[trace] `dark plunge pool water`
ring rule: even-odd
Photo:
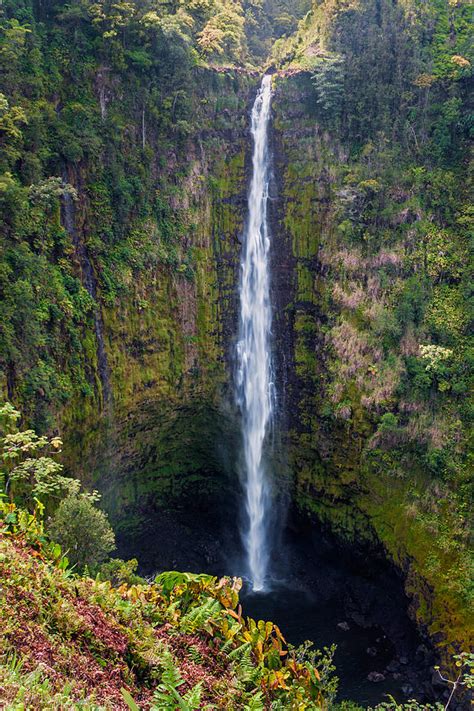
[[[307,640],[313,641],[316,649],[337,644],[334,661],[339,682],[338,700],[351,699],[366,707],[388,699],[388,693],[400,702],[414,697],[421,702],[433,700],[436,693],[432,689],[430,668],[434,661],[431,651],[422,641],[408,615],[408,600],[404,592],[402,582],[390,565],[376,554],[369,556],[366,551],[341,549],[333,538],[310,526],[286,532],[280,554],[274,562],[275,577],[281,581],[270,585],[266,594],[255,594],[244,587],[242,603],[245,614],[260,619],[270,619],[280,626],[288,642],[298,645]]]
[[[244,584],[241,599],[244,614],[259,619],[271,620],[279,625],[286,640],[296,646],[306,640],[312,640],[316,648],[338,644],[334,659],[339,680],[338,699],[351,699],[366,707],[387,700],[387,694],[393,695],[398,702],[413,698],[421,702],[439,700],[445,688],[433,689],[431,682],[434,658],[426,642],[422,641],[408,615],[408,603],[401,579],[381,555],[361,549],[341,548],[335,539],[312,525],[305,524],[286,530],[272,564],[274,579],[266,593],[252,594]],[[145,575],[171,569],[232,575],[240,572],[239,564],[232,554],[239,546],[238,534],[228,529],[217,535],[221,522],[206,517],[207,526],[194,526],[180,512],[155,518],[136,536],[119,537],[119,554],[123,557],[138,557],[141,573]]]
[[[403,665],[398,662],[396,649],[381,627],[374,625],[364,627],[357,624],[345,614],[338,600],[319,602],[308,592],[278,586],[263,594],[243,594],[242,599],[243,608],[246,614],[257,619],[269,619],[278,624],[284,633],[286,640],[296,646],[309,639],[314,642],[315,648],[329,647],[333,644],[337,645],[334,660],[339,681],[338,699],[353,699],[364,706],[385,700],[385,694],[391,694],[398,700],[406,699],[408,695],[413,696],[412,682],[404,673]],[[394,668],[394,672],[387,671],[387,666]]]

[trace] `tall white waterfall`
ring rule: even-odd
[[[263,80],[252,110],[251,129],[254,143],[253,156],[253,172],[248,201],[248,219],[242,254],[240,291],[240,317],[238,349],[237,400],[241,410],[244,460],[243,480],[245,489],[246,522],[243,534],[249,571],[254,591],[264,590],[270,555],[268,535],[268,510],[270,502],[270,489],[263,456],[265,439],[271,423],[273,406],[272,389],[272,362],[270,342],[272,316],[269,292],[269,252],[270,240],[267,212],[269,177],[268,129],[272,95],[271,78],[268,74]]]

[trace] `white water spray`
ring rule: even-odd
[[[272,95],[271,78],[268,74],[263,80],[252,110],[251,130],[254,143],[253,162],[253,172],[248,201],[248,221],[242,255],[240,293],[240,318],[238,350],[237,401],[242,413],[242,433],[243,437],[245,502],[247,517],[246,528],[243,533],[250,576],[254,591],[264,590],[270,554],[268,523],[268,509],[270,501],[270,488],[265,469],[263,454],[265,440],[272,417],[272,361],[270,349],[271,309],[269,291],[269,269],[268,258],[270,239],[267,215],[269,172],[268,128]]]

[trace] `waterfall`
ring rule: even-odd
[[[271,424],[273,407],[272,388],[271,325],[272,317],[269,290],[269,254],[270,238],[267,213],[269,178],[269,162],[268,129],[272,96],[271,76],[267,75],[263,79],[253,107],[251,118],[251,129],[253,140],[253,172],[248,200],[248,218],[242,253],[240,291],[240,316],[237,358],[236,399],[241,412],[243,451],[243,477],[245,497],[246,521],[242,534],[246,552],[249,572],[254,591],[264,590],[270,555],[268,520],[270,500],[270,487],[265,466],[264,455],[265,439]]]

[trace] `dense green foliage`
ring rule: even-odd
[[[1,329],[1,359],[4,382],[25,404],[41,428],[50,424],[50,404],[56,409],[78,392],[91,398],[97,389],[93,329],[97,287],[110,302],[125,288],[130,271],[157,261],[180,267],[176,241],[181,226],[171,221],[170,205],[152,188],[141,164],[148,150],[144,135],[141,150],[128,147],[121,115],[103,116],[90,80],[97,71],[104,81],[100,91],[106,92],[109,73],[128,76],[132,87],[130,113],[147,111],[165,135],[172,125],[175,141],[188,131],[190,66],[196,61],[181,28],[186,18],[164,15],[170,26],[162,28],[159,21],[144,21],[147,11],[126,3],[113,9],[79,3],[72,6],[52,5],[35,16],[32,6],[4,5],[1,28],[2,118],[1,132],[2,150],[1,180],[2,228],[2,294],[4,318]],[[87,225],[87,246],[78,249],[78,237],[67,213],[60,221],[60,199],[65,213],[83,210],[85,202],[93,206],[94,222]],[[70,174],[76,184],[83,179],[83,166],[88,163],[87,190],[75,208],[76,195],[67,182]],[[151,218],[160,238],[152,247],[146,226]]]
[[[98,564],[107,558],[109,553],[115,548],[115,537],[106,514],[95,506],[101,497],[97,492],[81,492],[79,480],[64,476],[62,464],[57,461],[58,450],[62,443],[57,437],[50,441],[44,436],[39,436],[32,430],[20,431],[16,425],[21,414],[13,408],[9,402],[0,407],[0,507],[5,519],[5,523],[14,530],[16,526],[25,526],[27,531],[31,523],[34,532],[38,515],[41,521],[38,531],[43,535],[44,527],[42,521],[45,511],[51,514],[47,522],[48,534],[68,553],[69,561],[81,571],[86,567],[96,569]]]
[[[92,569],[107,558],[109,553],[115,549],[115,536],[105,513],[96,507],[97,496],[89,493],[82,493],[66,497],[59,505],[53,516],[51,523],[48,527],[48,531],[52,538],[60,544],[62,548],[66,550],[71,563],[77,565],[79,570],[83,570],[86,566]]]
[[[300,400],[302,435],[295,433],[295,465],[303,471],[298,483],[304,504],[346,535],[372,535],[373,528],[399,565],[411,566],[405,551],[439,596],[433,608],[414,582],[408,587],[417,597],[417,613],[442,639],[441,647],[472,644],[473,565],[472,552],[472,386],[473,382],[472,299],[472,108],[470,95],[473,62],[469,5],[462,2],[318,2],[293,39],[276,46],[282,64],[292,70],[305,69],[298,80],[288,79],[277,114],[298,116],[279,127],[289,166],[287,223],[296,240],[295,255],[301,259],[296,320],[296,368],[313,400]],[[297,175],[306,177],[300,204],[311,213],[307,225],[297,201]],[[314,283],[315,273],[306,266],[315,258],[324,274],[324,283]],[[347,497],[360,508],[359,520],[346,506]],[[295,103],[299,90],[300,114],[283,102]]]
[[[290,18],[285,2],[233,2],[226,0],[197,0],[157,5],[151,2],[116,3],[75,1],[68,4],[50,2],[45,6],[8,0],[0,9],[0,192],[2,256],[0,278],[3,318],[0,327],[0,381],[9,399],[14,397],[42,431],[51,426],[55,413],[72,399],[85,399],[93,409],[108,397],[106,353],[96,342],[102,326],[101,304],[113,308],[119,299],[128,294],[138,272],[163,268],[193,280],[195,268],[189,235],[196,225],[184,222],[177,208],[184,165],[168,179],[165,174],[167,156],[170,152],[185,164],[189,136],[203,129],[202,105],[196,100],[194,80],[199,67],[220,64],[247,64],[253,60],[248,45],[261,43],[273,29],[267,18]],[[153,175],[150,166],[156,152],[160,176]],[[268,49],[258,48],[260,60]],[[146,308],[146,299],[140,299],[139,308]],[[219,110],[227,105],[223,96]]]
[[[33,511],[18,507],[13,500],[7,502],[3,491],[0,503],[0,563],[2,582],[0,605],[2,640],[0,644],[0,702],[4,708],[136,708],[193,710],[198,708],[261,709],[274,702],[274,708],[320,708],[335,691],[337,682],[330,677],[334,668],[329,658],[319,655],[321,675],[314,666],[316,656],[308,653],[307,647],[295,650],[289,648],[276,624],[244,618],[238,600],[241,581],[175,572],[161,573],[151,585],[134,575],[135,562],[110,561],[101,568],[95,580],[73,574],[60,546],[45,534],[43,519],[44,504],[37,498]],[[76,493],[61,500],[48,530],[69,548],[71,561],[82,567],[99,563],[113,547],[113,536],[104,514],[94,507],[96,496]],[[3,453],[10,453],[8,434],[3,441]],[[53,491],[41,493],[45,502]],[[114,589],[110,581],[115,579],[121,586]],[[10,421],[15,418],[7,406]]]

